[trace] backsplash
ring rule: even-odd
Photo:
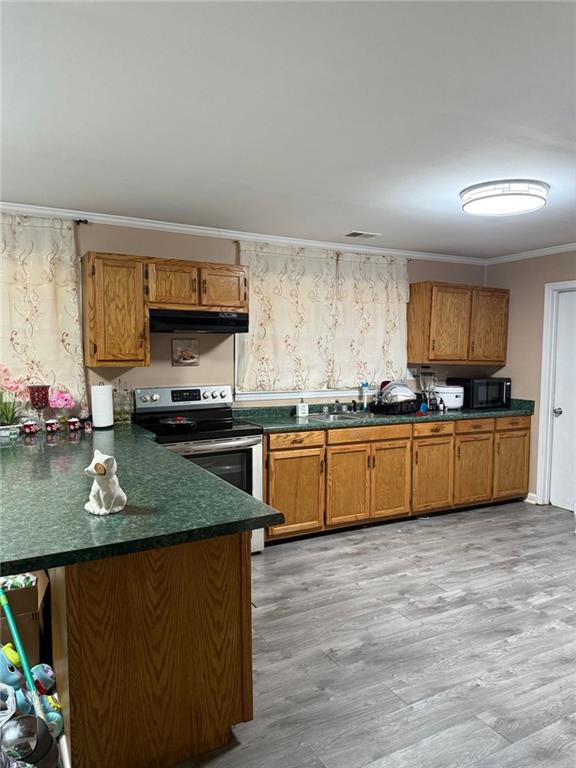
[[[234,337],[230,335],[216,334],[195,334],[191,333],[179,334],[157,334],[151,334],[151,363],[150,367],[102,368],[88,369],[88,385],[96,384],[100,382],[113,383],[120,378],[129,388],[161,386],[187,386],[221,384],[233,385],[234,375]],[[176,338],[198,338],[200,360],[198,366],[172,366],[171,361],[172,340]]]

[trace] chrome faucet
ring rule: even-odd
[[[334,403],[332,412],[335,414],[336,414],[339,412],[340,406],[339,400],[336,399]]]

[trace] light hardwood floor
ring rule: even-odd
[[[514,504],[408,521],[281,544],[253,558],[255,720],[236,727],[231,747],[192,763],[213,768],[534,768],[574,768],[576,764],[576,539],[573,515],[559,508]]]

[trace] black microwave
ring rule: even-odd
[[[463,387],[464,393],[463,404],[465,408],[480,409],[506,408],[510,407],[511,397],[511,378],[488,378],[484,379],[474,378],[466,378],[448,377],[446,380],[447,385],[459,385]]]

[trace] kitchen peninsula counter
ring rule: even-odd
[[[0,446],[2,493],[0,556],[0,576],[94,560],[265,527],[281,519],[279,513],[217,477],[154,442],[154,435],[136,426],[129,425],[90,434],[78,433],[79,443],[69,442],[68,434],[54,436],[54,444],[47,443],[47,435],[23,436],[13,443],[4,440]],[[89,514],[84,509],[93,480],[84,474],[84,468],[90,464],[95,447],[116,457],[119,481],[128,498],[127,507],[122,513],[101,517]]]
[[[0,448],[2,472],[1,573],[44,568],[50,569],[54,663],[74,768],[168,768],[227,743],[232,725],[252,718],[250,559],[250,531],[283,521],[280,513],[154,442],[152,434],[133,426],[79,435],[22,437]],[[84,511],[92,481],[82,470],[91,462],[94,448],[116,456],[119,479],[129,501],[123,513],[98,518]]]

